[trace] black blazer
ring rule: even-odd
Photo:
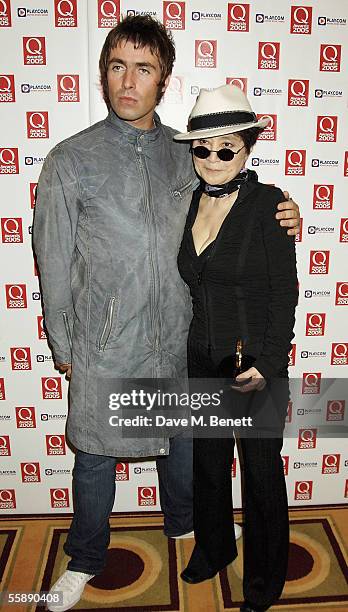
[[[245,353],[257,358],[254,365],[265,378],[286,374],[293,333],[295,308],[298,300],[298,287],[294,238],[290,237],[275,218],[278,202],[285,200],[282,191],[272,186],[259,183],[255,172],[248,170],[248,180],[240,188],[238,197],[224,221],[214,243],[198,257],[195,251],[191,231],[196,217],[202,192],[200,187],[194,192],[178,257],[179,271],[190,289],[193,302],[193,319],[190,332],[197,341],[210,348],[229,348],[232,354],[235,350],[236,338],[243,338]]]

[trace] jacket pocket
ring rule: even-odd
[[[70,349],[72,349],[72,332],[69,321],[68,313],[65,311],[63,311],[62,314],[64,324],[67,337]]]
[[[192,178],[183,181],[174,186],[170,186],[170,192],[172,196],[176,201],[180,201],[186,194],[190,194],[192,190],[192,182],[193,184]]]
[[[112,331],[115,327],[117,323],[117,315],[119,304],[119,297],[116,293],[116,295],[109,296],[106,300],[106,306],[104,309],[104,315],[100,324],[97,336],[97,347],[98,351],[102,352],[108,347],[107,345]]]

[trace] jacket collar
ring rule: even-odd
[[[149,130],[145,130],[137,128],[128,123],[117,116],[113,109],[110,109],[109,113],[106,119],[106,124],[120,136],[124,138],[130,143],[134,144],[141,139],[142,146],[153,142],[158,139],[162,131],[162,126],[160,118],[156,112],[154,114],[155,127]]]

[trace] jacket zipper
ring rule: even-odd
[[[154,341],[154,347],[156,352],[159,347],[159,331],[157,328],[155,318],[156,292],[156,275],[154,258],[153,253],[153,242],[156,242],[156,238],[153,234],[152,229],[153,225],[151,217],[149,190],[148,188],[149,184],[148,172],[145,164],[142,160],[140,155],[142,151],[141,143],[137,143],[136,150],[143,180],[145,195],[145,203],[146,219],[149,229],[149,233],[151,240],[149,255],[150,267],[152,276],[151,291],[151,306],[150,310],[151,314],[152,330]]]
[[[63,310],[62,314],[65,327],[67,336],[68,338],[68,342],[71,350],[72,346],[72,340],[71,333],[69,325],[67,313],[64,311]]]
[[[113,318],[115,302],[116,302],[116,297],[111,297],[109,301],[105,323],[102,332],[99,342],[98,347],[99,351],[104,351],[107,342],[111,331],[112,322]]]

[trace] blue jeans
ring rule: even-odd
[[[110,539],[109,517],[114,503],[115,493],[115,469],[118,458],[90,454],[77,450],[73,474],[74,515],[64,548],[65,552],[71,559],[68,564],[68,569],[96,575],[102,573],[106,560],[106,554]],[[164,514],[164,533],[168,536],[180,535],[193,529],[192,457],[192,439],[178,437],[171,439],[169,456],[157,458],[161,508]]]

